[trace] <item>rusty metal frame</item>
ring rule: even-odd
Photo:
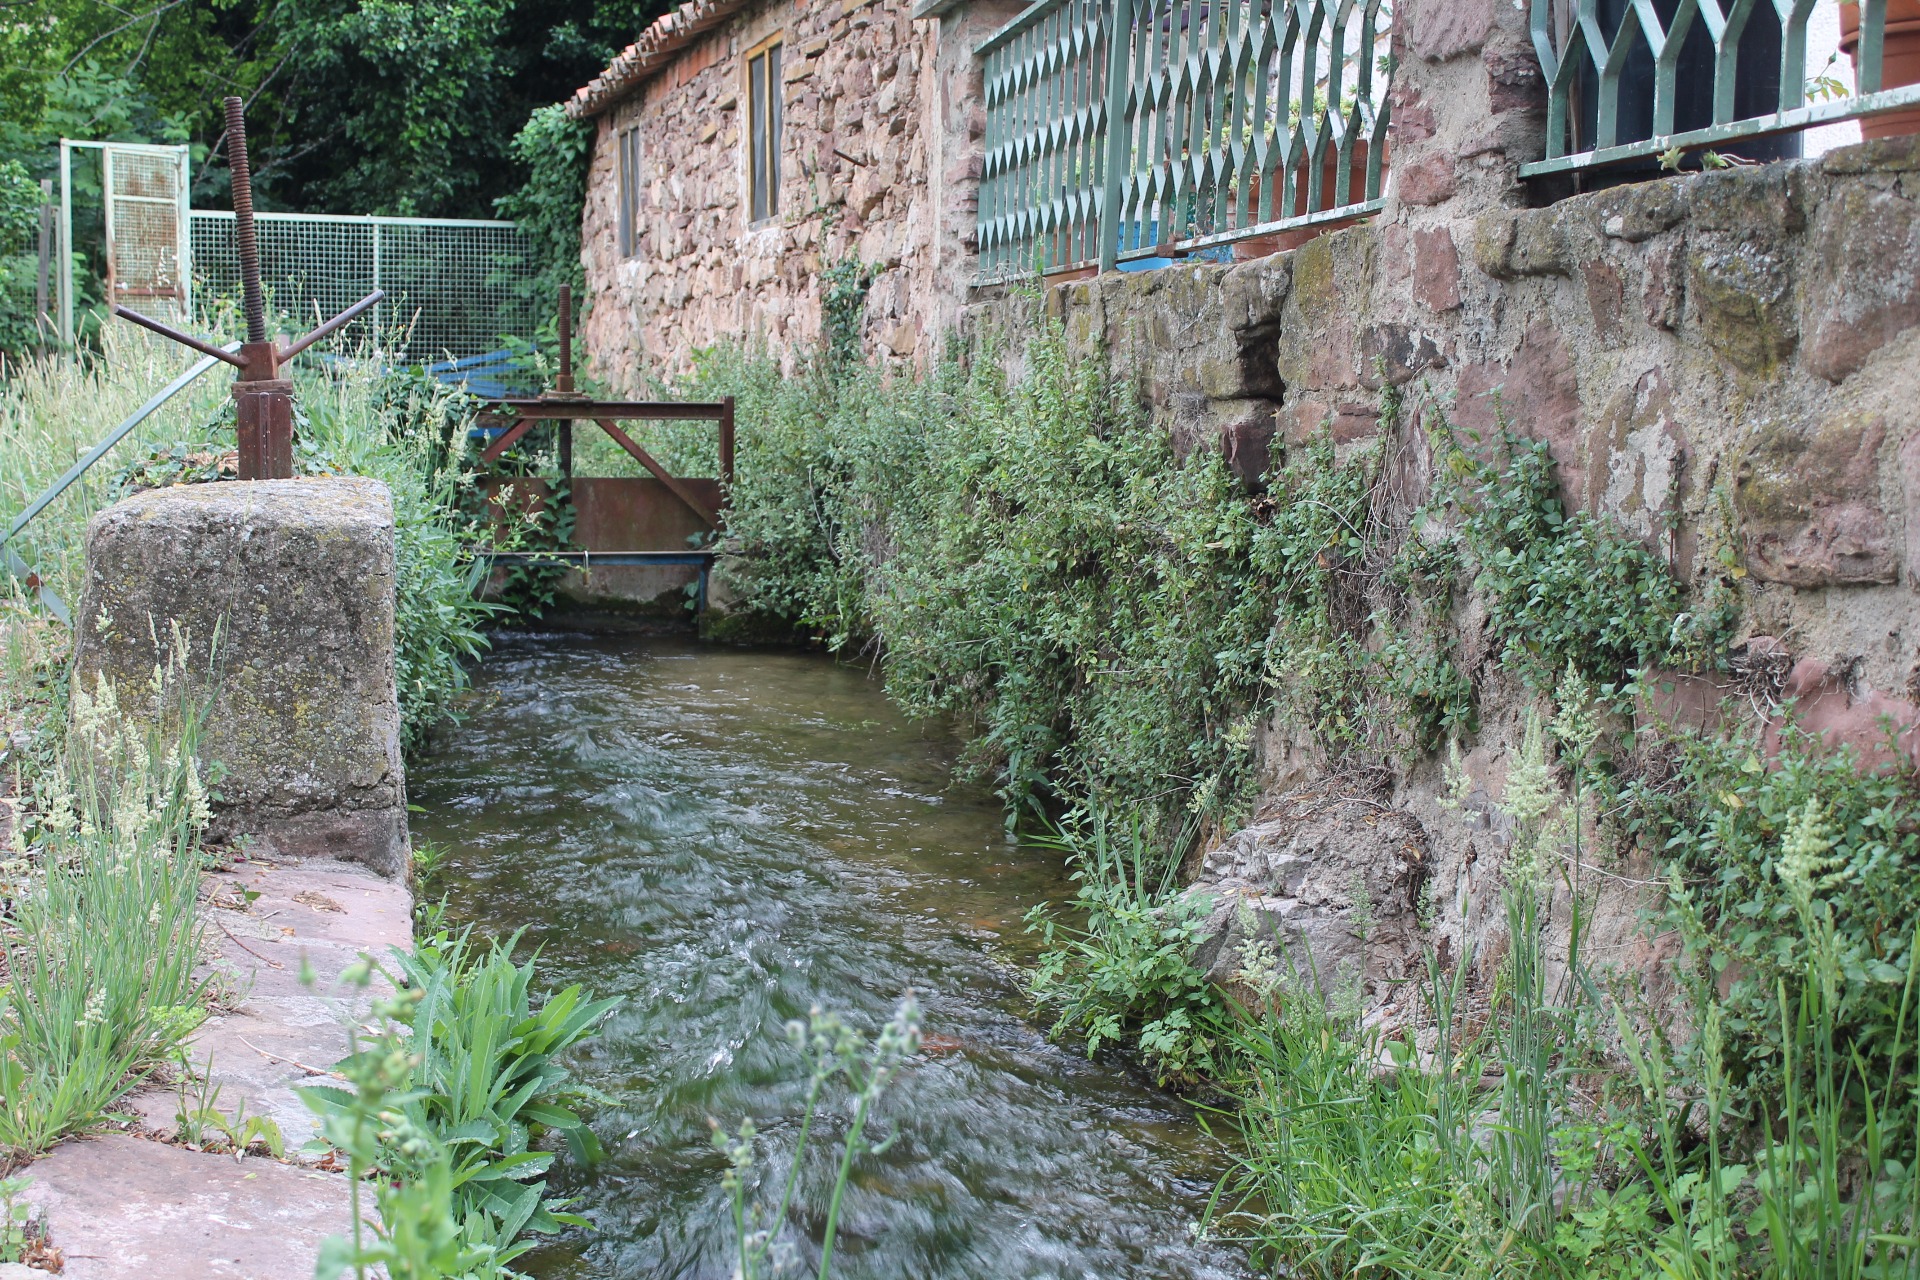
[[[481,464],[493,464],[542,421],[559,424],[562,472],[572,478],[571,430],[573,422],[592,422],[666,487],[682,503],[714,531],[722,529],[722,514],[712,509],[618,425],[622,421],[713,421],[718,425],[721,487],[731,489],[734,478],[735,446],[735,403],[732,397],[712,402],[634,401],[594,401],[575,391],[572,363],[572,286],[562,285],[559,300],[559,370],[553,388],[534,398],[489,401],[482,414],[507,421],[511,425],[481,453]]]

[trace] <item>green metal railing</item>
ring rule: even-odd
[[[1857,93],[1848,95],[1808,75],[1808,27],[1817,10],[1837,0],[1591,0],[1532,0],[1531,35],[1550,89],[1546,159],[1521,167],[1524,177],[1561,173],[1790,132],[1920,104],[1920,85],[1883,89],[1882,67],[1888,0],[1862,0],[1859,42],[1855,58]],[[1765,31],[1768,52],[1778,48],[1777,103],[1760,104],[1761,114],[1740,114],[1741,80],[1757,70],[1741,46],[1755,23],[1778,25]],[[1710,78],[1711,122],[1677,120],[1684,79]],[[1651,69],[1651,137],[1623,138],[1623,116],[1637,105],[1644,110],[1646,85],[1630,83],[1633,65]],[[1704,84],[1686,83],[1698,96]]]
[[[978,224],[981,279],[994,282],[1030,273],[1097,266],[1106,271],[1124,260],[1222,250],[1232,243],[1354,218],[1380,209],[1389,119],[1391,0],[1039,0],[976,49],[984,63],[987,127]]]

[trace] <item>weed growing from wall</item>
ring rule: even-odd
[[[1253,549],[1255,563],[1275,585],[1274,635],[1266,674],[1281,715],[1314,738],[1330,755],[1411,756],[1433,750],[1446,736],[1470,732],[1477,721],[1472,682],[1454,663],[1450,625],[1459,558],[1449,544],[1429,542],[1423,511],[1413,510],[1385,479],[1387,452],[1399,445],[1399,398],[1389,390],[1383,405],[1379,438],[1340,455],[1328,431],[1315,434],[1272,479]]]
[[[1500,660],[1537,688],[1549,688],[1569,666],[1601,685],[1617,691],[1630,674],[1658,666],[1703,669],[1722,663],[1737,614],[1737,602],[1724,580],[1712,579],[1696,604],[1668,566],[1605,516],[1563,510],[1547,443],[1525,438],[1503,424],[1490,457],[1465,448],[1449,424],[1436,417],[1429,432],[1438,472],[1431,518],[1453,517],[1473,572],[1473,587],[1487,605],[1490,638],[1500,646]]]

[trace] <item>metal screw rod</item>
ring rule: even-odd
[[[228,154],[232,185],[232,197],[236,221],[236,240],[243,293],[243,310],[249,343],[263,343],[267,338],[251,184],[250,164],[248,155],[243,100],[235,95],[224,98],[228,140]]]

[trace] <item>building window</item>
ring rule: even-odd
[[[748,149],[748,178],[750,222],[756,224],[778,217],[781,171],[781,141],[783,125],[782,83],[782,47],[775,39],[750,52],[747,61]]]
[[[639,216],[642,186],[640,132],[636,126],[620,131],[617,138],[618,196],[618,231],[620,256],[627,259],[636,256],[639,250],[640,221]]]

